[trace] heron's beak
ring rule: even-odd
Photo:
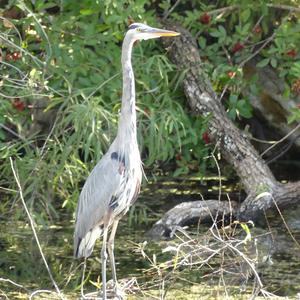
[[[176,36],[180,35],[180,33],[173,31],[165,30],[156,28],[152,28],[147,32],[150,34],[154,36],[161,37],[167,37]]]

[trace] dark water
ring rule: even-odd
[[[145,233],[164,211],[183,201],[201,199],[200,193],[207,199],[218,198],[218,181],[211,181],[209,186],[203,186],[198,179],[184,181],[162,181],[158,184],[150,182],[145,186],[137,204],[124,219],[120,224],[116,239],[115,252],[117,260],[117,271],[120,279],[136,277],[139,285],[149,293],[159,295],[158,290],[163,287],[154,285],[159,283],[159,272],[153,268],[153,258],[162,267],[164,262],[174,257],[169,253],[162,253],[161,249],[174,245],[175,241],[148,242],[145,247],[145,251],[149,259],[142,256],[139,245],[147,240]],[[17,299],[27,298],[34,290],[39,289],[53,290],[49,276],[43,263],[29,224],[25,222],[16,222],[11,218],[5,220],[2,218],[0,225],[0,298]],[[257,236],[257,242],[259,253],[258,272],[266,290],[281,296],[295,297],[300,291],[300,248],[289,234],[282,220],[277,214],[269,215],[269,228],[256,228],[251,229],[252,236]],[[39,226],[37,230],[41,245],[56,282],[68,299],[75,299],[80,295],[81,269],[80,262],[73,259],[73,223],[70,216],[66,215],[63,222],[57,222],[51,226]],[[164,276],[165,285],[164,289],[169,290],[166,299],[203,299],[198,295],[207,295],[208,299],[222,299],[223,293],[216,292],[218,284],[216,277],[205,275],[214,272],[206,266],[201,269],[197,268],[184,268],[175,272],[165,271]],[[94,248],[93,256],[87,261],[87,274],[88,280],[85,285],[86,289],[91,291],[97,288],[93,285],[100,281],[100,241]],[[284,211],[284,218],[295,239],[300,243],[300,209],[295,209],[288,211]],[[239,194],[232,191],[232,186],[223,186],[221,190],[230,192],[231,199],[238,200]],[[234,287],[236,298],[243,294],[240,281]],[[134,299],[151,299],[149,295],[138,292]],[[209,227],[204,224],[200,229],[205,234]],[[253,281],[250,276],[247,288],[252,287]],[[191,234],[199,228],[190,228]],[[224,191],[222,198],[227,199]],[[38,296],[34,299],[45,299]],[[56,297],[48,295],[49,299]]]

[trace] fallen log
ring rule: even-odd
[[[169,210],[163,217],[163,218],[156,222],[152,228],[148,231],[147,235],[152,239],[158,239],[164,237],[172,238],[175,232],[178,227],[182,227],[189,224],[194,222],[197,223],[207,223],[205,222],[213,223],[213,222],[221,219],[222,220],[229,215],[231,219],[231,217],[236,214],[237,202],[229,202],[214,200],[207,200],[205,201],[198,201],[184,202],[175,206],[175,207]]]

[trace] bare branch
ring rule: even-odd
[[[65,299],[59,289],[55,281],[42,250],[37,233],[36,232],[34,222],[27,207],[25,200],[24,200],[22,188],[16,171],[14,165],[12,158],[10,156],[10,162],[12,171],[19,190],[20,197],[25,210],[29,220],[30,221],[30,225],[34,235],[39,251],[43,260],[45,266],[48,272],[49,276],[56,291],[60,298],[60,299],[64,300]]]

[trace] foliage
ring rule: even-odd
[[[231,119],[236,121],[252,117],[252,106],[242,92],[247,87],[258,94],[257,77],[247,78],[244,73],[243,65],[254,54],[258,61],[257,66],[263,68],[268,65],[275,69],[285,81],[285,97],[299,97],[300,93],[300,34],[299,11],[288,6],[299,7],[299,0],[283,1],[287,8],[282,9],[282,1],[260,1],[242,0],[200,1],[196,0],[164,1],[129,0],[125,1],[93,0],[71,1],[48,0],[24,1],[10,0],[0,11],[0,87],[0,148],[1,154],[0,175],[1,199],[0,212],[2,216],[14,213],[14,219],[23,219],[22,210],[18,208],[16,187],[8,158],[13,156],[23,189],[24,196],[37,224],[46,225],[50,218],[61,218],[69,225],[78,197],[80,188],[90,171],[106,150],[116,133],[121,93],[120,58],[122,41],[129,17],[138,22],[145,22],[158,27],[156,16],[168,16],[190,30],[198,42],[204,68]],[[139,142],[146,171],[155,173],[163,163],[173,163],[172,175],[177,176],[194,172],[203,175],[208,167],[214,165],[207,159],[210,149],[210,138],[207,133],[207,119],[191,115],[185,102],[181,83],[186,70],[176,70],[167,57],[167,51],[155,40],[135,45],[133,60],[136,78]],[[31,252],[37,247],[23,232],[15,235],[8,230],[9,249],[4,248],[8,256],[12,257],[18,268],[13,269],[13,280],[23,276],[27,287],[44,270],[29,263],[40,254]],[[45,236],[52,240],[53,249],[45,241],[45,247],[53,259],[55,254],[65,260],[65,253],[71,253],[71,234],[57,241],[57,232],[46,231]],[[73,267],[67,272],[71,260],[64,264],[57,260],[50,264],[59,281],[67,286],[72,277],[72,289],[79,286],[80,279]],[[147,224],[151,210],[143,203],[134,207],[129,214],[129,225]],[[288,123],[300,121],[299,106],[291,107]],[[24,244],[18,246],[19,236],[24,236],[24,241],[33,243],[24,256]],[[9,259],[5,255],[0,263],[4,270],[10,269]],[[96,271],[100,267],[95,257],[92,263]],[[68,209],[65,215],[57,207]],[[63,247],[67,248],[64,253],[56,253]],[[177,266],[180,258],[177,254],[176,263],[170,267]]]
[[[258,66],[262,67],[268,64],[277,69],[286,82],[286,96],[297,95],[299,76],[299,22],[294,11],[280,9],[259,0],[254,6],[252,1],[223,1],[216,7],[209,2],[181,1],[173,8],[171,0],[149,5],[146,0],[113,2],[109,1],[36,1],[32,3],[13,0],[2,10],[1,33],[1,60],[0,145],[3,163],[1,167],[1,187],[14,188],[13,178],[7,158],[12,156],[16,161],[26,196],[31,207],[39,206],[41,221],[47,215],[56,216],[56,206],[62,206],[74,211],[80,187],[91,169],[106,150],[116,133],[121,94],[120,47],[129,16],[134,20],[156,25],[156,14],[168,14],[191,31],[198,41],[205,69],[217,93],[221,95],[230,118],[234,120],[252,117],[252,107],[242,92],[246,85],[258,93],[256,77],[246,78],[242,65],[259,49],[260,60]],[[185,104],[181,84],[185,72],[174,68],[157,41],[136,44],[133,58],[136,77],[139,142],[146,170],[153,170],[164,162],[176,162],[172,174],[176,176],[193,172],[203,175],[209,162],[203,158],[208,156],[210,140],[206,132],[207,119],[191,116]],[[298,107],[291,108],[290,122],[299,120]],[[269,41],[263,48],[259,48],[265,41]]]
[[[21,180],[25,187],[25,193],[29,198],[31,205],[43,205],[51,215],[55,210],[56,199],[61,201],[59,205],[73,210],[78,197],[79,186],[92,168],[106,150],[115,135],[116,131],[121,95],[120,48],[129,15],[136,20],[155,24],[153,10],[145,11],[146,1],[118,3],[86,1],[75,4],[71,1],[57,2],[37,1],[34,6],[13,0],[4,12],[18,11],[22,17],[15,19],[5,19],[1,25],[1,37],[4,41],[2,48],[3,64],[1,114],[1,123],[5,126],[0,129],[1,146],[3,159],[13,156],[17,162]],[[196,147],[202,149],[204,144],[197,134],[198,129],[193,126],[196,122],[201,127],[201,119],[189,118],[183,106],[182,94],[179,89],[181,78],[156,43],[151,41],[136,46],[133,57],[137,84],[138,130],[141,148],[146,166],[151,166],[155,162],[172,160],[178,152],[183,152],[190,156],[189,149]],[[34,134],[34,129],[37,123],[37,114],[44,113],[55,119],[54,124],[49,121],[50,128],[53,124],[53,130]],[[7,159],[1,168],[2,178],[12,177]],[[7,127],[16,133],[13,137],[7,131]],[[196,149],[196,154],[200,160],[202,153]],[[1,181],[3,186],[13,184]]]
[[[214,88],[223,98],[230,118],[234,120],[241,117],[248,118],[252,116],[252,109],[247,98],[241,94],[247,85],[252,92],[257,93],[257,77],[247,78],[244,73],[243,66],[252,56],[258,59],[257,67],[263,67],[270,64],[285,81],[285,97],[299,98],[300,91],[299,58],[300,25],[299,18],[299,1],[286,1],[286,6],[277,0],[270,3],[266,1],[228,1],[220,2],[216,8],[210,1],[193,2],[192,9],[185,1],[181,1],[183,7],[179,6],[172,16],[180,23],[189,29],[198,40],[205,68],[209,77],[213,83]],[[290,109],[292,113],[299,107]],[[294,113],[292,118],[299,120]]]

